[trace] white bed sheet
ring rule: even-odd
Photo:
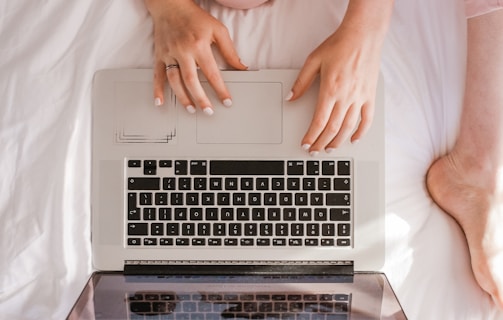
[[[101,68],[150,67],[152,62],[152,24],[141,0],[124,1],[116,0],[72,1],[17,0],[0,2],[0,319],[61,319],[65,317],[92,271],[90,248],[90,131],[91,85],[94,72]],[[472,276],[464,237],[457,224],[433,204],[424,187],[424,175],[431,161],[448,150],[456,135],[462,97],[465,53],[465,23],[462,0],[397,0],[390,30],[383,53],[382,69],[386,84],[387,140],[387,247],[385,271],[410,319],[503,319],[503,315],[477,286]],[[308,54],[335,29],[343,14],[347,2],[328,0],[274,0],[266,6],[247,11],[236,11],[221,7],[208,0],[201,3],[228,26],[242,60],[252,68],[299,68]]]

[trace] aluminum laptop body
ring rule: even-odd
[[[201,112],[190,114],[179,105],[168,87],[165,92],[166,102],[161,108],[152,105],[152,70],[127,69],[98,71],[94,83],[92,157],[92,241],[93,263],[96,270],[69,314],[68,319],[351,319],[407,319],[384,274],[376,271],[383,265],[384,253],[384,109],[382,80],[378,89],[374,122],[368,134],[356,145],[345,144],[330,155],[323,153],[313,157],[300,148],[300,141],[312,118],[318,90],[317,83],[299,100],[290,103],[284,100],[297,75],[297,70],[223,71],[223,77],[233,97],[233,107],[222,107],[204,78],[202,84],[214,104],[215,114],[210,117]]]

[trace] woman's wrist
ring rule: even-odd
[[[346,28],[350,29],[355,35],[363,36],[367,38],[371,37],[377,40],[383,40],[387,32],[390,22],[394,4],[394,0],[350,0],[346,12],[345,16],[339,28],[345,29]]]

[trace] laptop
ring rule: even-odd
[[[152,100],[152,69],[117,69],[97,71],[93,86],[92,167],[92,245],[94,273],[68,318],[139,319],[220,319],[224,318],[301,319],[407,319],[384,274],[377,272],[384,262],[384,108],[382,79],[379,83],[374,120],[371,129],[357,145],[345,144],[332,153],[311,156],[299,146],[311,120],[319,86],[315,84],[299,99],[291,103],[284,100],[297,76],[299,70],[222,71],[222,76],[233,97],[233,107],[224,107],[201,74],[202,84],[214,107],[215,114],[209,117],[201,111],[191,115],[181,106],[167,85],[164,106],[154,107]]]

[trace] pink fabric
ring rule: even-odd
[[[503,0],[465,0],[466,12],[466,16],[469,18],[482,15],[503,8]]]
[[[217,2],[224,6],[225,6],[237,9],[248,9],[256,7],[268,1],[269,0],[214,0]]]

